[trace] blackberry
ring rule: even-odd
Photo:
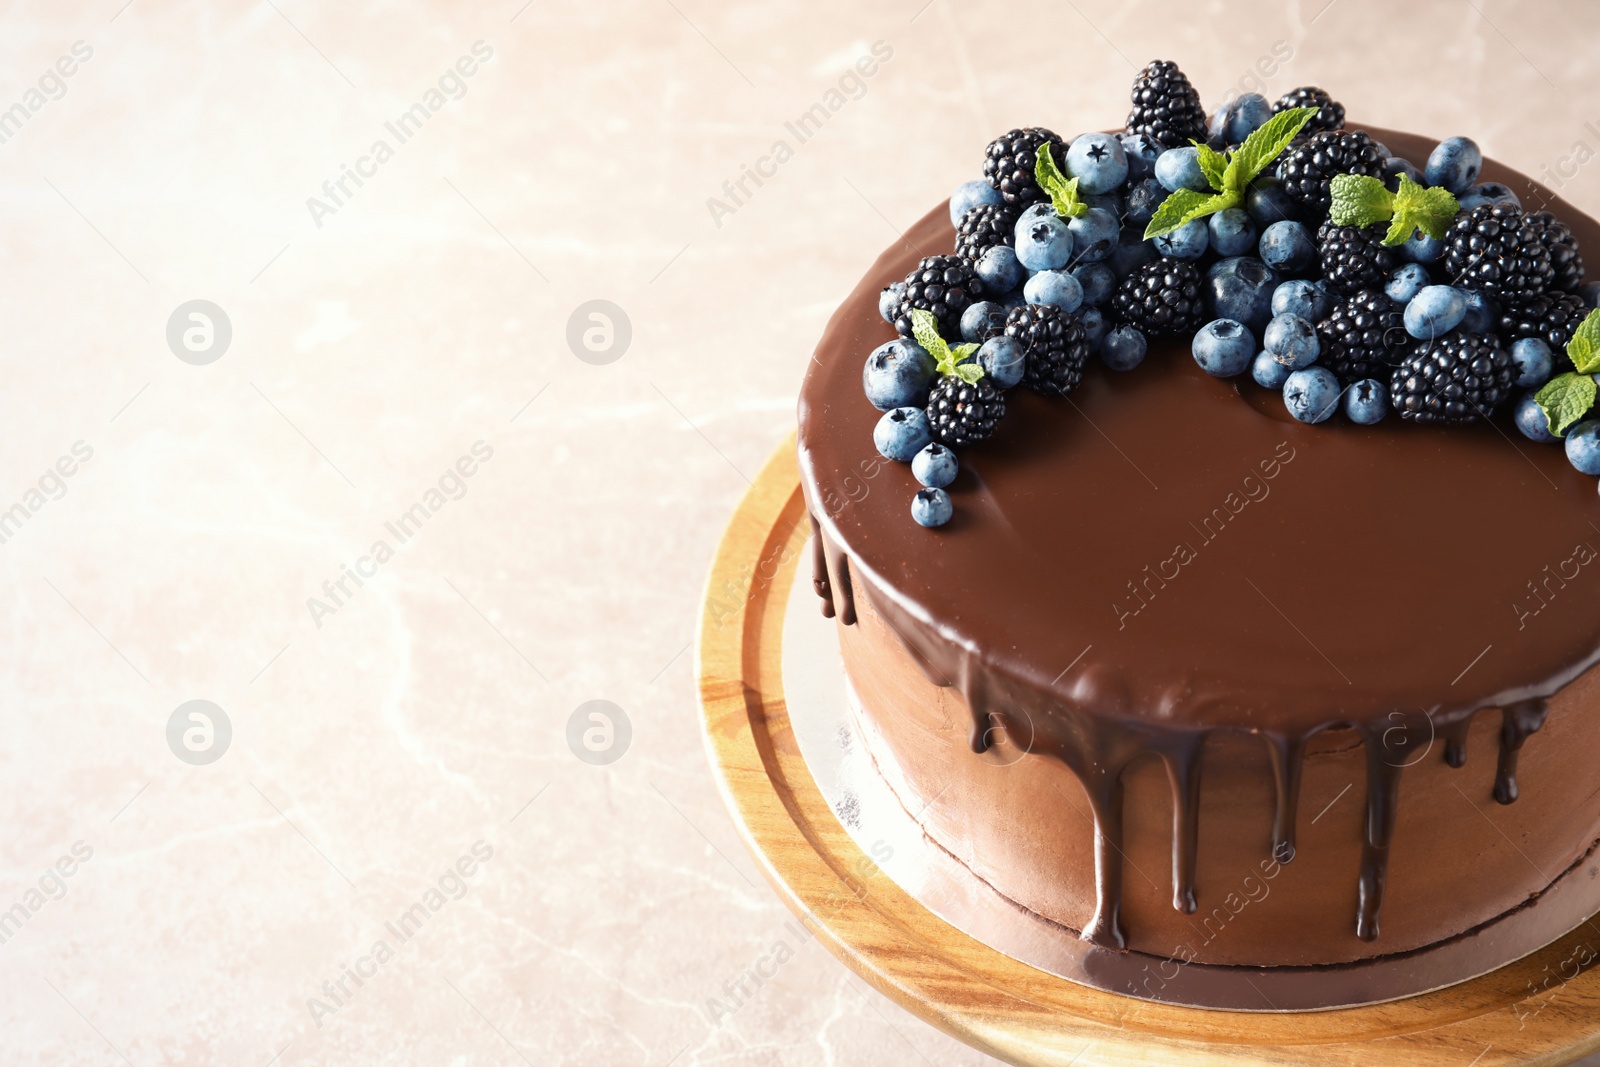
[[[961,219],[955,243],[955,255],[974,263],[984,251],[997,245],[1012,245],[1014,241],[1014,228],[1020,211],[1016,205],[1002,204],[998,205],[981,205],[966,212]]]
[[[1376,143],[1363,131],[1321,130],[1287,154],[1276,170],[1282,189],[1294,201],[1325,214],[1330,204],[1330,181],[1336,175],[1350,173],[1372,176],[1381,180],[1384,176],[1383,157]]]
[[[1497,323],[1497,330],[1507,343],[1526,337],[1535,337],[1545,340],[1560,359],[1577,326],[1582,322],[1590,310],[1584,300],[1575,293],[1557,291],[1542,293],[1502,307]]]
[[[1390,401],[1402,418],[1424,423],[1461,424],[1489,417],[1497,406],[1512,393],[1520,370],[1507,349],[1495,334],[1477,334],[1455,330],[1414,350],[1394,371],[1390,380]]]
[[[1529,214],[1529,219],[1539,228],[1541,241],[1549,251],[1554,274],[1549,288],[1570,292],[1576,290],[1583,281],[1584,267],[1577,240],[1568,226],[1547,210]]]
[[[1148,336],[1169,336],[1192,332],[1200,325],[1203,313],[1200,273],[1191,262],[1163,256],[1140,265],[1121,281],[1112,299],[1113,310],[1118,321],[1137,327]]]
[[[1368,378],[1386,379],[1411,346],[1413,340],[1404,327],[1402,310],[1379,289],[1362,289],[1340,303],[1316,326],[1321,352],[1318,362],[1333,372],[1343,387]]]
[[[954,375],[942,376],[932,389],[926,411],[934,439],[952,448],[966,448],[989,438],[1005,413],[1005,401],[1003,395],[986,376],[971,384]]]
[[[1541,238],[1545,228],[1512,204],[1490,202],[1457,215],[1446,232],[1442,265],[1450,284],[1464,289],[1481,291],[1487,297],[1505,303],[1516,303],[1546,290],[1554,276],[1550,250]]]
[[[1035,169],[1038,149],[1049,141],[1051,152],[1059,168],[1065,173],[1065,145],[1061,137],[1048,129],[1031,127],[1011,130],[987,145],[983,169],[985,179],[999,192],[1006,203],[1023,206],[1044,197],[1035,180]]]
[[[1337,130],[1343,127],[1346,110],[1342,104],[1332,99],[1326,91],[1318,87],[1304,86],[1295,89],[1281,97],[1273,107],[1274,113],[1302,107],[1314,107],[1320,109],[1303,129],[1302,136],[1322,130]]]
[[[1338,226],[1328,219],[1318,229],[1316,240],[1322,272],[1328,285],[1341,294],[1350,295],[1362,289],[1381,288],[1389,274],[1401,264],[1400,248],[1383,245],[1389,224],[1380,222],[1366,227]]]
[[[910,312],[916,309],[924,309],[933,313],[937,321],[940,334],[947,338],[958,337],[961,314],[971,303],[984,297],[985,285],[976,275],[970,263],[952,255],[925,257],[904,281],[905,289],[895,314],[894,324],[901,337],[914,338]]]
[[[1197,92],[1174,62],[1157,60],[1147,65],[1134,80],[1131,93],[1132,109],[1126,121],[1128,133],[1143,134],[1162,148],[1173,148],[1188,145],[1192,139],[1204,142],[1207,138],[1206,118]]]
[[[1078,317],[1053,305],[1022,304],[1012,309],[1008,316],[1005,334],[1018,342],[1026,357],[1023,383],[1038,392],[1064,396],[1080,383],[1090,347],[1083,324]]]

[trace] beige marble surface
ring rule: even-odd
[[[1600,140],[1594,5],[1283,3],[721,5],[699,0],[582,3],[33,1],[7,5],[0,71],[0,134],[0,314],[5,324],[0,511],[21,504],[0,548],[0,722],[0,910],[22,904],[0,946],[0,1060],[8,1064],[973,1064],[989,1062],[872,993],[813,942],[725,1019],[707,1003],[784,935],[785,911],[757,875],[721,807],[701,752],[689,644],[709,553],[749,477],[788,431],[797,383],[823,321],[874,254],[975,168],[986,139],[1022,122],[1071,131],[1120,123],[1133,68],[1156,56],[1178,59],[1210,101],[1255,77],[1269,95],[1320,82],[1370,122],[1477,138],[1491,154],[1535,173]],[[731,214],[707,208],[877,42],[893,53]],[[175,308],[199,298],[221,307],[233,332],[225,352],[203,366],[177,358],[165,335]],[[610,364],[580,361],[565,339],[573,309],[600,298],[625,310],[633,339]],[[627,751],[600,767],[575,758],[567,723],[591,699],[614,702],[632,725]],[[212,701],[232,728],[219,759],[192,766],[168,742],[168,720],[189,700]],[[1574,202],[1600,209],[1600,181],[1581,167],[1566,182]],[[386,126],[423,103],[404,141]],[[410,512],[416,524],[403,542],[385,526]]]

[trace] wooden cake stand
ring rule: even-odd
[[[934,1026],[999,1059],[1018,1065],[1351,1065],[1394,1064],[1481,1067],[1497,1064],[1566,1064],[1600,1048],[1600,974],[1571,963],[1600,957],[1600,934],[1587,924],[1546,949],[1485,976],[1439,991],[1380,1005],[1315,1012],[1239,1013],[1176,1007],[1102,992],[1021,963],[945,923],[880,872],[837,819],[809,771],[791,726],[781,672],[785,608],[809,533],[792,438],[771,457],[736,511],[724,535],[711,571],[696,648],[705,738],[721,791],[744,841],[785,903],[839,959],[884,994]]]

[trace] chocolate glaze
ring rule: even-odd
[[[1478,710],[1501,709],[1503,720],[1495,799],[1515,801],[1517,752],[1544,721],[1545,700],[1600,660],[1600,616],[1583,572],[1546,600],[1527,579],[1600,536],[1594,480],[1574,472],[1559,449],[1530,444],[1505,422],[1446,430],[1400,423],[1304,425],[1290,419],[1273,393],[1205,376],[1189,356],[1187,339],[1153,343],[1143,367],[1120,376],[1093,362],[1080,389],[1065,400],[1013,390],[997,438],[963,453],[952,523],[931,532],[910,521],[910,470],[886,464],[867,493],[844,492],[872,462],[875,411],[860,393],[860,368],[870,350],[894,334],[875,312],[878,290],[954,240],[943,204],[885,253],[831,320],[803,386],[799,409],[801,477],[819,544],[814,582],[826,614],[852,625],[857,581],[932,682],[958,687],[972,715],[971,749],[983,753],[997,730],[1068,766],[1083,784],[1094,818],[1096,905],[1083,939],[1122,949],[1122,770],[1149,752],[1165,761],[1173,795],[1173,906],[1193,911],[1198,785],[1206,736],[1221,729],[1257,734],[1270,751],[1277,799],[1263,853],[1293,859],[1298,787],[1307,739],[1328,728],[1353,727],[1367,751],[1366,810],[1354,934],[1366,942],[1381,937],[1380,913],[1404,768],[1422,757],[1464,765],[1466,728]],[[1531,181],[1490,161],[1483,173],[1566,220],[1584,247],[1600,251],[1600,226]],[[1398,154],[1421,163],[1433,143],[1407,134],[1371,130]]]

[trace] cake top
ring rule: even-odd
[[[1592,573],[1600,541],[1594,475],[1600,473],[1600,423],[1589,420],[1600,335],[1577,248],[1600,237],[1594,224],[1537,184],[1482,158],[1474,144],[1345,126],[1343,108],[1319,89],[1297,89],[1274,106],[1250,95],[1227,102],[1206,128],[1196,95],[1172,64],[1154,63],[1139,77],[1127,132],[1063,139],[1042,128],[1011,131],[987,147],[982,181],[965,184],[880,261],[831,322],[801,396],[801,453],[814,515],[905,638],[955,649],[977,669],[1107,715],[1149,722],[1307,732],[1324,726],[1495,707],[1549,695],[1595,662],[1600,640]]]

